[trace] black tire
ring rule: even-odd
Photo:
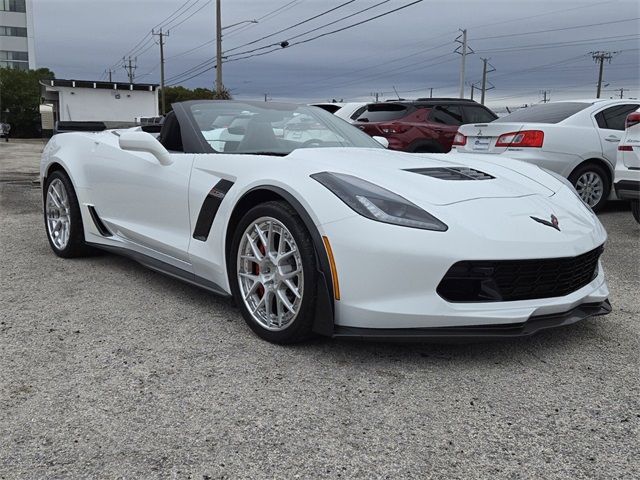
[[[288,203],[281,201],[269,201],[254,207],[243,216],[234,232],[228,260],[228,275],[234,300],[249,327],[260,337],[270,342],[281,344],[288,344],[300,342],[313,336],[312,329],[316,305],[316,286],[318,280],[315,249],[310,235],[303,222],[295,210]],[[289,230],[299,250],[302,264],[304,282],[301,302],[297,314],[288,326],[282,330],[272,331],[263,326],[254,319],[245,302],[240,292],[240,287],[237,273],[238,269],[238,253],[243,235],[252,222],[263,217],[270,217],[279,221]]]
[[[611,183],[608,171],[605,167],[595,163],[588,163],[578,167],[569,175],[568,179],[576,189],[578,189],[577,184],[579,178],[587,173],[592,173],[597,175],[601,178],[603,185],[603,191],[602,196],[598,202],[594,205],[591,205],[592,210],[596,212],[600,211],[607,202],[611,189]]]
[[[63,258],[70,258],[86,256],[90,254],[91,250],[85,243],[83,224],[79,205],[75,191],[70,179],[65,172],[59,170],[52,173],[47,177],[43,190],[43,214],[45,226],[45,232],[51,248],[56,255]],[[56,179],[60,180],[65,189],[69,203],[69,215],[70,219],[69,238],[64,248],[60,249],[52,241],[47,220],[46,201],[47,194],[50,184]]]
[[[632,200],[631,203],[631,209],[633,216],[637,223],[640,223],[640,200]]]

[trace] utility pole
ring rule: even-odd
[[[378,92],[372,92],[371,94],[374,98],[375,96],[375,102],[378,103],[379,101],[379,97],[380,93]]]
[[[544,90],[539,92],[543,95],[542,103],[548,103],[550,100],[550,95],[551,91],[549,90]]]
[[[433,98],[433,87],[430,87],[430,93],[429,98]]]
[[[629,91],[627,90],[629,89],[621,88],[617,90],[621,91],[620,92],[620,99],[623,99],[623,94],[625,90]]]
[[[471,100],[474,100],[474,91],[476,87],[475,84],[472,83],[471,86]]]
[[[160,56],[160,69],[161,101],[161,114],[165,115],[166,111],[165,96],[165,74],[164,67],[165,63],[164,56],[164,47],[165,37],[169,36],[169,32],[164,33],[161,27],[158,33],[152,30],[152,36],[159,36]]]
[[[223,90],[222,75],[222,34],[221,11],[221,0],[216,0],[216,50],[217,48],[216,57],[216,92],[219,98],[221,95]]]
[[[496,71],[495,67],[488,62],[489,58],[482,58],[483,64],[482,84],[481,91],[481,104],[484,105],[485,101],[485,97],[486,91],[493,89],[493,85],[489,88],[487,88],[487,74]],[[489,65],[490,69],[487,68]]]
[[[113,71],[110,67],[108,70],[108,77],[109,83],[112,83],[112,73]]]
[[[467,29],[461,29],[462,34],[458,36],[455,40],[455,42],[461,44],[455,49],[455,53],[461,54],[460,82],[460,88],[459,97],[464,98],[465,75],[466,59],[466,55],[474,53],[472,49],[468,46],[467,39]]]
[[[128,58],[128,65],[126,60],[123,56],[123,67],[127,73],[128,79],[129,79],[129,83],[133,83],[134,81],[135,75],[135,71],[137,67],[136,63],[134,62],[137,62],[137,56],[132,62],[132,58],[130,55]],[[110,79],[111,77],[111,71],[109,71]]]
[[[597,51],[593,52],[590,52],[594,61],[599,64],[599,72],[596,98],[600,98],[601,94],[603,76],[604,64],[605,60],[609,63],[611,63],[612,56],[618,52],[612,52]]]
[[[267,102],[268,100],[268,93],[264,93],[264,101]]]

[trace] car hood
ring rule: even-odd
[[[516,198],[534,195],[551,196],[562,187],[562,183],[538,167],[522,162],[515,161],[506,166],[502,164],[499,156],[463,154],[420,154],[399,152],[380,149],[322,148],[296,150],[286,157],[298,165],[305,164],[315,173],[325,171],[353,175],[394,192],[418,204],[446,205],[481,198]],[[469,174],[480,179],[467,178]],[[471,173],[464,169],[472,169]]]

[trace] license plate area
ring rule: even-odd
[[[477,151],[484,151],[488,150],[490,145],[491,137],[475,137],[472,141],[472,150]]]

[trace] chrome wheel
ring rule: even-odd
[[[45,208],[48,234],[52,243],[57,250],[65,250],[69,240],[71,218],[70,215],[70,206],[68,194],[62,181],[58,178],[52,180],[48,187],[45,203]]]
[[[261,217],[251,223],[244,232],[240,242],[237,254],[237,278],[242,298],[252,317],[260,326],[273,331],[285,330],[297,316],[301,306],[304,287],[304,275],[301,255],[292,234],[283,223],[272,217]]]
[[[604,182],[602,178],[598,173],[591,171],[587,171],[578,177],[575,186],[577,192],[583,200],[586,203],[591,207],[593,207],[601,201],[604,191]]]

